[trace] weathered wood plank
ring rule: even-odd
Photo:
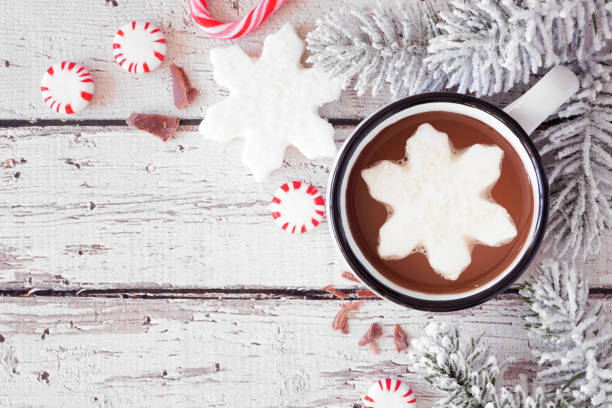
[[[220,100],[226,93],[213,82],[208,52],[211,48],[237,43],[253,56],[260,54],[264,36],[277,30],[286,22],[294,23],[302,37],[313,28],[316,19],[334,8],[341,7],[340,0],[297,1],[291,0],[254,33],[236,41],[215,40],[205,37],[193,23],[186,0],[91,0],[86,7],[76,7],[73,2],[55,0],[43,2],[28,0],[20,2],[4,1],[0,6],[0,119],[30,119],[63,117],[51,111],[42,103],[38,85],[45,69],[55,61],[69,59],[82,63],[90,69],[96,83],[96,94],[89,108],[70,118],[126,118],[132,112],[178,113],[172,102],[170,77],[167,67],[170,62],[184,66],[200,96],[194,105],[180,112],[183,118],[202,118],[207,106]],[[135,76],[122,70],[112,59],[112,41],[115,31],[122,25],[134,19],[144,19],[160,25],[167,35],[168,45],[167,57],[161,68],[148,75]],[[322,108],[321,113],[328,117],[357,118],[366,116],[389,101],[391,95],[383,92],[376,98],[366,95],[358,98],[354,91],[347,90],[341,99]],[[221,19],[231,20],[245,14],[256,0],[228,2],[212,0],[213,13]],[[520,87],[514,91],[492,99],[503,106],[520,94]],[[352,3],[371,4],[367,0]]]
[[[325,191],[331,160],[307,161],[296,150],[289,149],[284,167],[262,184],[255,183],[240,161],[241,140],[225,145],[203,140],[193,127],[182,128],[175,139],[165,143],[145,133],[124,127],[106,128],[24,128],[0,130],[0,162],[14,161],[13,167],[0,170],[0,288],[161,287],[297,287],[318,288],[327,283],[347,285],[340,277],[344,264],[329,235],[327,223],[303,236],[289,236],[272,222],[268,208],[272,193],[286,180],[302,179]],[[583,268],[593,286],[612,286],[611,255],[604,251],[600,257],[589,259]],[[339,127],[337,133],[339,143],[349,133],[351,127]]]
[[[0,405],[13,407],[86,406],[121,407],[146,406],[275,408],[280,407],[354,407],[370,383],[383,376],[401,377],[413,384],[422,408],[430,407],[435,395],[405,364],[405,357],[396,353],[391,336],[393,324],[400,323],[411,337],[419,336],[424,326],[434,319],[430,314],[404,309],[382,301],[366,301],[350,323],[350,335],[342,335],[331,330],[330,323],[339,307],[340,302],[288,300],[230,300],[182,301],[36,297],[34,298],[0,298],[0,332],[4,340],[0,345]],[[516,381],[520,372],[532,377],[534,365],[519,316],[528,310],[516,296],[508,296],[465,312],[435,315],[435,322],[461,322],[463,331],[472,335],[484,334],[500,361],[511,356],[517,359],[505,377],[508,382]],[[382,324],[385,336],[378,341],[382,353],[375,355],[355,344],[374,320]],[[612,303],[607,301],[606,313],[610,313]]]

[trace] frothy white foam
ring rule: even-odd
[[[373,198],[385,204],[390,211],[390,215],[379,231],[378,255],[384,259],[401,259],[420,249],[424,251],[433,269],[447,279],[456,280],[471,262],[471,251],[475,242],[490,246],[500,246],[517,236],[516,226],[505,208],[495,203],[490,196],[490,190],[500,176],[503,150],[497,146],[476,144],[460,152],[455,152],[446,134],[425,122],[406,143],[406,159],[399,162],[383,161],[361,172]]]

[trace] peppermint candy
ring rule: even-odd
[[[41,82],[41,91],[43,100],[50,108],[58,113],[73,114],[82,110],[87,106],[93,97],[94,87],[93,80],[89,71],[82,66],[74,62],[66,61],[56,63],[49,67],[43,75]]]
[[[320,192],[312,186],[298,181],[292,181],[284,184],[277,190],[272,200],[271,209],[271,214],[277,224],[284,230],[292,234],[302,234],[318,226],[324,215],[324,201]]]
[[[191,0],[191,9],[193,17],[197,25],[208,35],[212,37],[226,39],[231,39],[240,37],[254,30],[262,24],[267,18],[281,7],[287,0],[263,0],[244,17],[237,21],[226,23],[214,19],[210,13],[207,6],[207,0]]]
[[[166,48],[166,42],[164,34],[159,28],[148,22],[142,22],[132,21],[119,29],[114,37],[113,48],[114,59],[121,67],[129,72],[137,74],[148,73],[157,68],[165,58]]]
[[[412,390],[407,384],[399,380],[386,378],[388,379],[380,380],[373,384],[364,398],[364,408],[397,408],[416,407],[416,399]]]

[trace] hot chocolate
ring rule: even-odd
[[[352,168],[349,176],[346,193],[347,213],[351,234],[365,257],[382,275],[404,288],[429,293],[455,293],[467,291],[483,285],[502,273],[519,254],[529,236],[534,209],[534,199],[531,183],[520,158],[509,142],[492,128],[476,119],[455,113],[437,111],[418,114],[400,120],[384,129],[362,150]],[[423,123],[431,125],[436,131],[446,133],[452,146],[460,152],[474,145],[485,145],[504,152],[499,177],[490,190],[488,199],[505,209],[516,229],[510,240],[500,241],[500,246],[488,246],[476,243],[471,251],[471,259],[461,272],[445,278],[438,267],[436,272],[423,251],[414,251],[407,256],[385,257],[380,255],[380,229],[389,220],[390,206],[374,198],[363,176],[377,165],[395,162],[400,166],[406,155],[407,141]],[[370,177],[370,184],[377,179]]]

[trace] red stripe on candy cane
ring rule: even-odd
[[[257,28],[272,14],[285,4],[287,0],[263,0],[244,17],[237,21],[225,23],[214,19],[208,9],[207,0],[190,0],[190,6],[194,20],[199,27],[207,34],[212,37],[218,38],[229,39],[238,38],[249,33]]]

